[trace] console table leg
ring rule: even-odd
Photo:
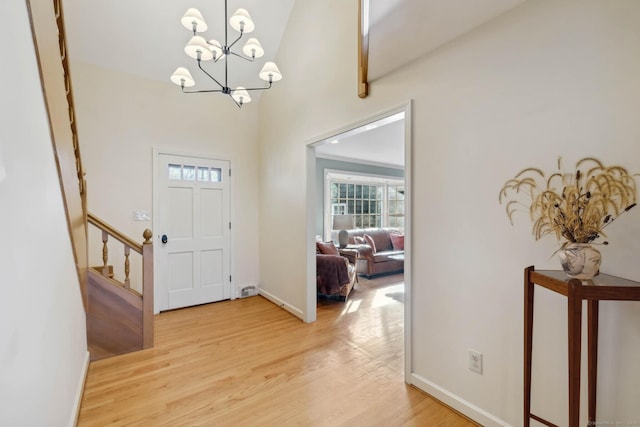
[[[588,418],[590,427],[595,425],[596,417],[596,404],[597,382],[598,341],[598,328],[599,302],[596,300],[589,300],[588,303]]]
[[[579,427],[580,405],[580,375],[581,353],[581,331],[582,309],[582,301],[580,293],[581,283],[579,280],[573,279],[568,282],[568,350],[569,390],[569,427]]]
[[[530,427],[531,397],[532,348],[533,326],[534,287],[534,283],[529,280],[529,273],[534,270],[532,266],[525,270],[524,289],[524,423],[524,427]]]

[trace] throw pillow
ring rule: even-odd
[[[321,254],[330,255],[339,255],[339,252],[333,242],[316,242],[316,246],[317,248]]]
[[[366,243],[363,237],[359,236],[354,236],[354,240],[355,244],[364,244]]]
[[[375,243],[373,239],[370,235],[366,234],[363,235],[366,244],[368,244],[372,249],[373,253],[376,253],[376,247]]]
[[[390,237],[392,244],[394,250],[404,250],[404,235],[402,234],[398,234],[392,233],[391,232]]]

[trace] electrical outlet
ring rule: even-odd
[[[468,366],[469,370],[482,374],[483,360],[483,356],[480,352],[470,349],[468,355]]]

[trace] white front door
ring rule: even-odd
[[[156,283],[158,310],[165,310],[229,299],[231,295],[230,250],[229,161],[161,154],[157,154],[157,203],[155,239],[154,246],[156,253]]]

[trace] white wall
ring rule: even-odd
[[[356,2],[297,0],[277,60],[286,80],[262,99],[260,122],[261,182],[260,227],[262,287],[304,314],[306,265],[305,236],[306,194],[305,144],[313,138],[413,98],[413,289],[413,381],[486,424],[522,425],[522,269],[532,264],[539,268],[560,268],[552,255],[556,246],[553,240],[534,242],[526,214],[512,228],[496,198],[503,183],[524,167],[535,166],[551,171],[560,155],[569,169],[579,158],[590,156],[640,172],[639,146],[640,76],[640,2],[632,0],[603,1],[542,0],[530,1],[408,66],[372,83],[370,97],[362,101],[356,97]],[[638,381],[640,370],[633,361],[640,348],[640,313],[636,303],[602,303],[598,419],[631,423],[640,420]],[[533,411],[560,425],[566,425],[566,302],[555,294],[537,292]],[[632,211],[608,230],[611,245],[603,249],[603,272],[640,280],[636,259],[640,232],[640,211]],[[480,376],[467,370],[467,352],[470,347],[484,353],[484,374]]]
[[[260,262],[261,288],[284,303],[286,308],[304,318],[306,311],[306,265],[304,249],[306,245],[306,212],[316,207],[306,205],[306,143],[317,137],[360,118],[357,107],[364,115],[366,104],[351,96],[356,93],[356,39],[353,26],[357,11],[357,2],[317,2],[298,0],[294,6],[276,61],[284,77],[277,87],[264,94],[260,108]],[[274,250],[276,246],[283,250]]]
[[[0,155],[6,175],[0,182],[0,289],[3,303],[0,312],[0,425],[23,426],[67,426],[73,424],[88,358],[85,334],[85,318],[54,157],[48,123],[25,2],[21,0],[7,0],[0,3],[0,46],[5,66],[0,67],[0,79],[6,83],[0,102]]]
[[[250,104],[239,110],[229,98],[216,94],[199,94],[185,95],[167,79],[166,83],[147,80],[80,62],[72,62],[71,66],[83,162],[87,174],[89,211],[104,219],[138,241],[142,241],[142,234],[145,228],[152,228],[152,222],[133,222],[133,210],[145,210],[152,213],[153,147],[187,154],[191,153],[230,160],[233,172],[232,219],[234,226],[232,233],[235,262],[234,281],[237,289],[248,284],[258,284],[258,204],[257,119],[257,105]],[[90,255],[101,264],[100,238],[90,245]],[[154,238],[161,234],[163,230],[155,230]],[[121,251],[115,244],[114,252],[119,255]],[[114,268],[118,268],[122,263],[116,263]]]

